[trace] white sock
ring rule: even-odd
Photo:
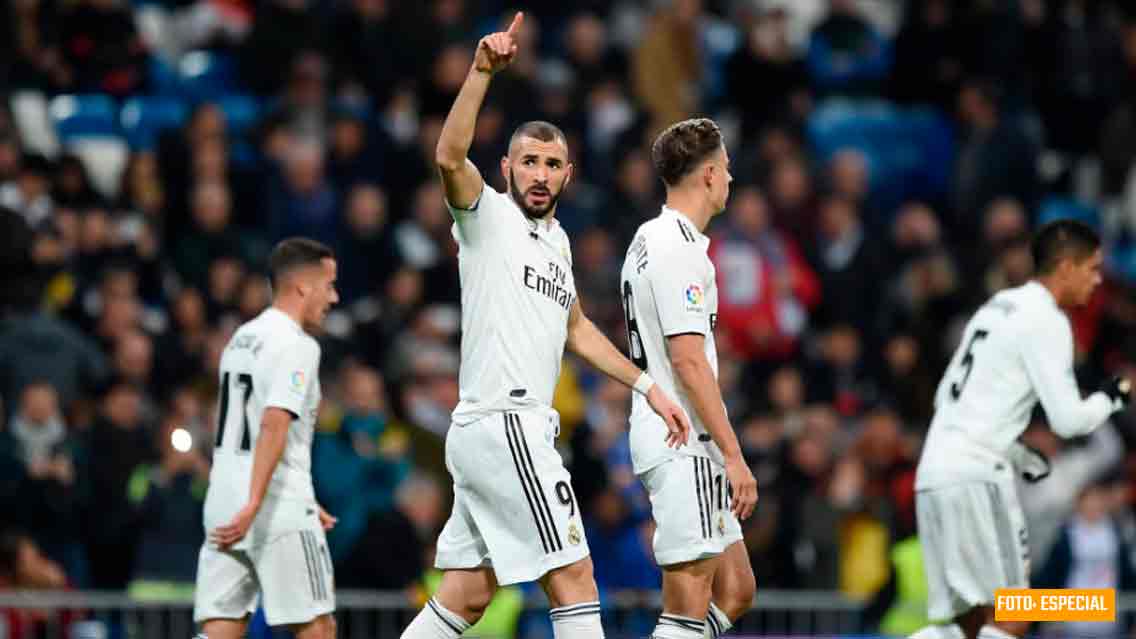
[[[965,639],[965,634],[961,628],[956,622],[951,624],[935,625],[930,625],[923,628],[910,635],[908,639]]]
[[[702,639],[705,631],[705,621],[668,613],[662,613],[659,618],[658,624],[652,634],[652,639]]]
[[[600,617],[600,601],[592,601],[551,609],[549,615],[551,619],[555,639],[603,639],[604,635]]]
[[[732,624],[728,616],[712,601],[709,606],[706,622],[704,639],[716,639],[723,634],[732,628]]]
[[[986,624],[981,627],[978,634],[979,639],[1019,639],[1017,636],[1007,632],[991,624]]]
[[[435,598],[431,598],[419,613],[403,632],[401,636],[402,639],[456,639],[469,628],[470,624],[456,614],[443,607]]]

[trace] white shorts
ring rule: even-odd
[[[435,566],[441,570],[492,567],[500,585],[537,580],[553,569],[572,564],[590,555],[579,508],[571,484],[571,477],[554,445],[559,425],[554,414],[535,410],[497,413],[465,425],[451,425],[446,438],[446,464],[454,482],[453,511],[438,539]]]
[[[323,529],[319,527],[280,534],[267,543],[244,550],[220,550],[207,540],[200,549],[195,592],[194,621],[200,623],[210,619],[240,619],[255,611],[261,595],[268,624],[274,626],[306,623],[335,610],[335,593],[332,564]]]
[[[1025,519],[1017,497],[1013,476],[1002,481],[978,481],[921,490],[916,493],[917,522],[928,586],[928,616],[933,622],[947,621],[977,606],[993,605],[995,590],[999,588],[1028,588],[1030,561]]]
[[[658,565],[663,566],[712,557],[720,554],[732,544],[743,539],[740,523],[730,508],[730,491],[723,466],[705,457],[679,456],[664,462],[646,471],[640,477],[649,494],[656,527],[653,542],[654,555]]]

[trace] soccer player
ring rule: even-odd
[[[557,201],[572,176],[564,134],[547,122],[529,122],[516,129],[500,167],[510,191],[503,194],[486,185],[477,168],[466,156],[473,137],[477,115],[493,75],[513,61],[523,16],[518,12],[507,31],[490,34],[479,42],[470,71],[444,124],[437,146],[436,158],[459,249],[462,314],[460,396],[446,440],[446,463],[454,482],[454,508],[437,542],[436,566],[444,572],[437,592],[401,635],[406,639],[454,639],[479,619],[498,585],[538,580],[550,600],[553,631],[558,639],[602,638],[598,593],[580,512],[569,475],[553,443],[559,431],[559,417],[551,405],[565,346],[601,371],[643,394],[648,405],[669,425],[659,438],[681,446],[690,428],[682,411],[645,373],[631,363],[583,314],[575,291],[569,240],[555,218]]]
[[[237,639],[244,637],[248,615],[256,610],[259,594],[268,624],[289,626],[297,639],[333,639],[335,634],[333,574],[324,532],[336,523],[316,502],[310,468],[312,440],[321,394],[318,376],[320,347],[311,334],[317,334],[330,306],[339,300],[335,287],[336,262],[330,249],[310,239],[294,238],[281,241],[272,251],[269,262],[273,299],[271,307],[237,329],[222,353],[219,369],[220,392],[213,462],[203,516],[208,536],[199,553],[194,614],[204,639]]]
[[[1102,257],[1099,238],[1091,228],[1074,220],[1056,220],[1038,229],[1031,243],[1036,276],[1024,285],[999,292],[974,313],[936,391],[935,411],[916,473],[917,522],[929,588],[928,617],[942,625],[928,626],[912,635],[918,639],[1010,639],[1026,632],[1022,624],[992,621],[995,589],[1028,587],[1029,556],[1025,521],[1015,488],[1016,472],[1033,481],[1047,474],[1048,461],[1018,441],[1028,425],[1032,410],[1040,400],[1052,429],[1065,439],[1090,434],[1129,402],[1129,380],[1114,377],[1100,390],[1083,399],[1073,372],[1074,342],[1067,311],[1086,304],[1100,282]]]
[[[674,394],[692,419],[691,445],[677,450],[660,444],[667,427],[635,396],[630,417],[630,439],[634,470],[649,493],[656,529],[653,541],[654,557],[663,570],[663,610],[653,636],[662,639],[717,637],[751,606],[756,583],[742,539],[739,519],[750,516],[757,498],[756,482],[745,461],[725,409],[717,379],[717,354],[714,338],[717,310],[715,268],[707,254],[710,239],[703,234],[711,219],[725,208],[731,180],[728,155],[717,124],[701,117],[673,124],[655,138],[651,158],[666,188],[666,201],[659,216],[641,224],[629,247],[621,272],[621,288],[632,361],[647,371],[668,394]]]

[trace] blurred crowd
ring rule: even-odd
[[[301,233],[336,247],[341,298],[321,340],[325,398],[312,458],[317,495],[340,522],[330,537],[339,586],[415,591],[431,566],[432,544],[448,511],[449,490],[440,452],[458,394],[459,286],[455,245],[432,161],[442,121],[467,72],[476,39],[526,10],[518,61],[494,80],[469,154],[494,188],[505,190],[497,165],[513,127],[527,119],[548,119],[565,129],[577,171],[557,214],[572,239],[579,297],[586,311],[620,348],[627,346],[617,279],[623,253],[637,226],[657,213],[662,193],[649,159],[649,141],[667,123],[695,114],[715,116],[725,130],[736,178],[728,208],[708,229],[720,289],[720,382],[733,424],[760,485],[760,504],[744,529],[760,588],[830,589],[870,602],[885,624],[903,590],[896,558],[914,532],[913,473],[936,385],[968,313],[992,293],[1030,278],[1029,231],[1051,216],[1078,216],[1100,229],[1108,250],[1106,285],[1074,319],[1079,379],[1087,386],[1109,374],[1136,370],[1136,91],[1136,10],[1119,0],[694,0],[548,2],[344,0],[16,0],[0,8],[0,95],[106,94],[116,100],[159,92],[153,69],[204,51],[232,60],[236,86],[264,104],[250,125],[237,127],[219,99],[194,101],[185,120],[130,153],[109,187],[93,178],[101,170],[63,145],[55,154],[37,148],[15,109],[0,105],[0,395],[3,411],[0,513],[52,563],[51,583],[150,593],[192,585],[214,430],[218,356],[232,330],[267,306],[265,257],[275,240]],[[1023,487],[1031,521],[1034,570],[1057,585],[1131,579],[1130,429],[1120,422],[1081,442],[1055,441],[1040,411],[1028,434],[1067,478]],[[602,591],[657,588],[648,502],[631,469],[626,432],[630,392],[568,356],[556,394],[565,460],[573,474]],[[946,135],[945,149],[914,161],[927,180],[899,179],[884,169],[901,150],[821,139],[824,118],[838,110],[929,116]],[[0,563],[0,585],[23,585],[18,554]],[[1088,570],[1107,545],[1112,569]],[[190,434],[188,451],[171,443],[178,428]]]

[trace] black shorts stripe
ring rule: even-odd
[[[313,600],[318,600],[318,589],[316,581],[313,558],[304,532],[300,532],[300,538],[301,544],[305,559],[310,588]]]
[[[322,550],[316,535],[311,531],[307,531],[317,569],[317,580],[320,590],[320,600],[326,600],[328,596],[327,577],[322,559]]]
[[[316,587],[315,600],[324,600],[327,596],[326,586],[323,572],[322,563],[320,560],[318,546],[314,534],[310,531],[303,531],[302,535],[306,538],[307,546],[310,550],[314,571]]]
[[[691,457],[694,470],[694,480],[700,513],[701,533],[704,539],[707,535],[707,515],[705,511],[705,503],[703,499],[702,484],[699,480],[699,461],[697,457]]]
[[[514,461],[516,471],[538,531],[545,554],[550,553],[549,544],[545,532],[542,520],[537,511],[525,472],[523,472],[518,451],[519,446],[513,440],[512,416],[510,413],[505,413],[504,418],[507,441]]]
[[[523,429],[520,424],[519,417],[514,415],[516,430],[520,437],[520,441],[523,448],[524,458],[527,462],[537,489],[537,494],[539,498],[539,506],[541,506],[546,516],[551,534],[551,540],[550,544],[557,551],[563,550],[562,542],[559,536],[557,527],[548,504],[539,476],[536,471]]]
[[[1021,584],[1023,578],[1020,561],[1014,549],[1013,540],[1018,539],[1018,533],[1013,528],[1000,488],[997,484],[987,483],[986,487],[994,507],[994,519],[1005,582],[1004,587],[1015,587]]]
[[[444,616],[438,608],[433,599],[433,597],[427,601],[427,604],[437,617],[441,620],[457,635],[461,635],[463,631]]]
[[[709,460],[704,458],[699,458],[703,469],[702,476],[702,480],[705,486],[705,494],[707,502],[707,538],[713,537],[713,514],[714,512],[713,483],[711,479],[711,468]]]
[[[521,465],[529,480],[531,489],[533,493],[533,502],[540,519],[544,524],[550,553],[563,549],[556,534],[555,523],[547,504],[547,500],[545,495],[530,454],[528,454],[528,446],[520,416],[515,413],[511,415],[512,421],[513,435]]]

